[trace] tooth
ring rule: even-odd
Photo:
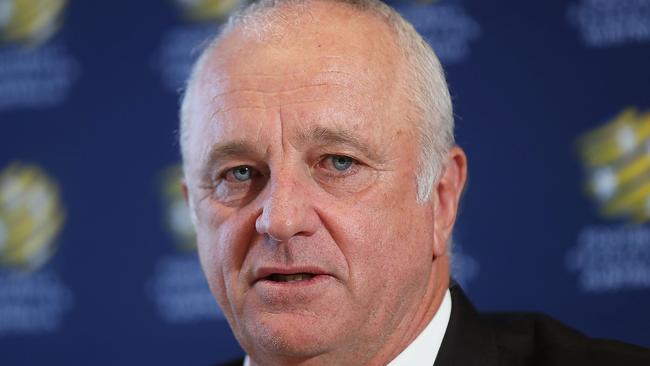
[[[306,280],[310,279],[314,276],[310,274],[299,273],[301,274],[290,274],[286,275],[280,274],[274,274],[270,276],[271,281],[284,282],[292,282]]]

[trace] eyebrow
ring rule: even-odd
[[[250,154],[254,149],[252,145],[243,140],[239,140],[221,144],[217,144],[211,147],[209,154],[209,158],[225,158],[234,156],[238,156],[244,154]]]
[[[377,154],[370,150],[367,145],[362,142],[353,132],[345,129],[335,129],[319,126],[314,126],[301,133],[298,137],[299,144],[316,143],[326,145],[332,145],[336,144],[343,145],[347,145],[361,152],[373,160],[379,160]]]
[[[243,156],[254,156],[259,154],[256,150],[255,146],[244,140],[238,140],[234,141],[216,144],[211,147],[210,148],[206,156],[205,162],[202,166],[204,170],[208,170],[212,167],[218,165],[220,161]]]

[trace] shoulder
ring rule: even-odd
[[[541,366],[586,365],[593,366],[608,365],[650,366],[650,350],[620,342],[591,338],[573,329],[546,315],[534,313],[479,313],[456,283],[450,287],[452,306],[450,318],[441,347],[434,366],[460,365],[483,366],[499,366],[512,365]]]
[[[507,364],[511,361],[522,362],[526,364],[545,365],[650,365],[650,350],[616,341],[591,338],[577,331],[546,315],[535,313],[490,313],[481,316],[492,329],[500,358]]]

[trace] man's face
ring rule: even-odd
[[[411,110],[400,83],[405,72],[388,30],[376,19],[360,17],[353,23],[345,23],[347,8],[333,8],[322,14],[310,25],[302,25],[299,35],[288,30],[282,40],[273,39],[260,42],[239,31],[230,34],[215,50],[198,81],[186,161],[189,198],[196,215],[199,253],[210,287],[241,344],[253,357],[272,354],[302,358],[347,352],[360,361],[369,355],[354,350],[374,351],[398,329],[409,328],[410,314],[421,314],[422,298],[428,296],[434,282],[443,280],[432,273],[434,225],[432,204],[416,202],[416,179],[420,150],[413,123],[407,120]]]

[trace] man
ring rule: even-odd
[[[181,144],[185,174],[184,190],[193,215],[201,262],[211,289],[251,365],[418,365],[575,364],[578,360],[629,360],[641,365],[645,356],[641,349],[602,343],[599,349],[580,335],[543,318],[519,317],[498,321],[481,319],[455,284],[450,287],[448,246],[466,176],[467,163],[464,152],[453,143],[452,107],[444,76],[435,54],[410,25],[387,6],[375,0],[343,1],[260,1],[236,15],[201,56],[190,78],[181,109]]]

